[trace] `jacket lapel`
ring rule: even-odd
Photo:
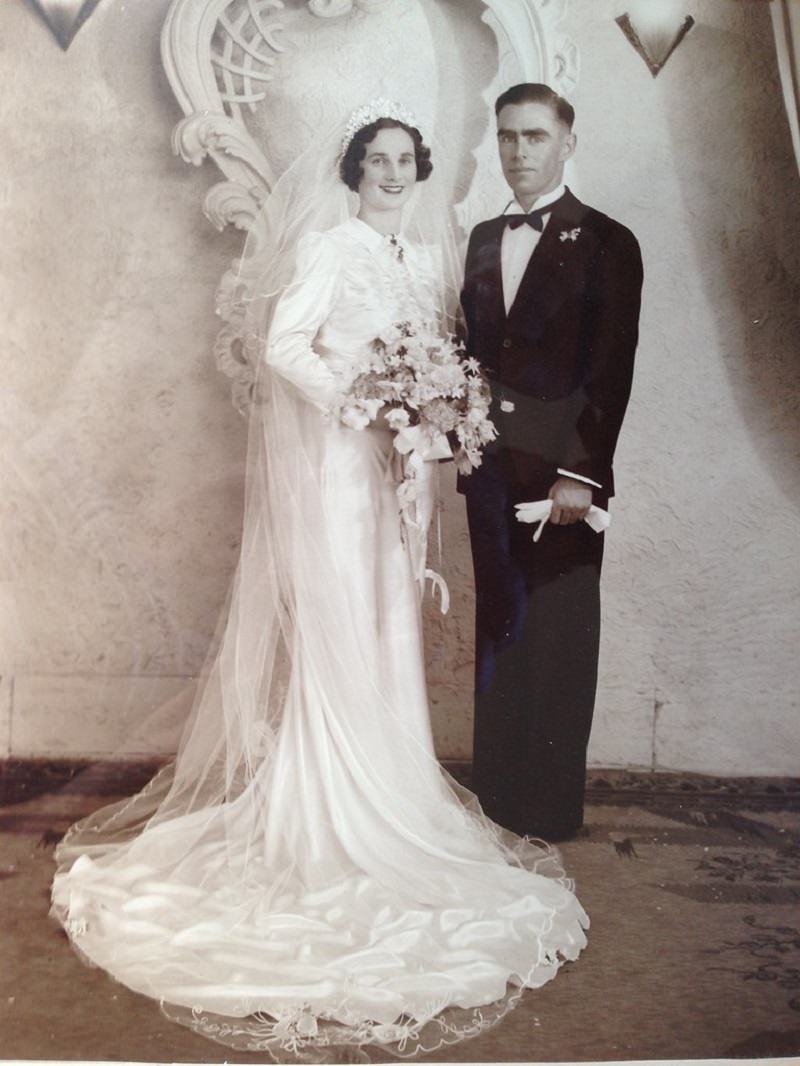
[[[505,324],[506,315],[503,292],[501,258],[501,243],[505,225],[504,216],[491,220],[488,235],[477,251],[472,273],[480,291],[480,298],[490,315],[492,321]]]
[[[541,317],[548,317],[562,301],[565,294],[565,273],[575,261],[582,261],[589,249],[594,247],[596,240],[595,235],[581,225],[589,210],[567,189],[563,197],[554,207],[541,238],[531,256],[508,316],[510,320],[520,308],[534,306]]]

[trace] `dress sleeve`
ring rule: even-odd
[[[325,234],[310,233],[299,242],[295,270],[292,280],[279,299],[272,318],[265,355],[266,362],[274,372],[292,384],[307,401],[324,410],[329,409],[338,392],[337,380],[313,346],[317,333],[335,306],[342,279],[340,260],[334,241]]]

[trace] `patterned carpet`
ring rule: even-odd
[[[473,1040],[423,1057],[420,1061],[496,1062],[773,1057],[800,1055],[800,781],[595,772],[589,781],[586,835],[562,845],[564,861],[592,921],[587,951],[541,991],[530,993],[502,1024]],[[153,766],[127,767],[123,782],[118,765],[8,763],[0,766],[0,927],[4,965],[0,969],[0,1052],[4,1058],[122,1060],[157,1062],[253,1062],[259,1057],[233,1054],[166,1021],[155,1006],[80,963],[46,913],[53,845],[69,823],[118,794],[128,793],[149,777]],[[451,768],[463,778],[465,767]]]

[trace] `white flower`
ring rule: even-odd
[[[430,375],[431,383],[444,392],[460,389],[464,382],[464,376],[461,367],[457,364],[449,364],[445,366],[439,366],[434,369]]]
[[[581,227],[572,228],[574,229],[561,231],[559,235],[560,241],[564,242],[568,240],[573,242],[576,241],[581,232]]]
[[[389,324],[378,336],[377,341],[385,346],[389,346],[396,343],[403,335],[397,324]]]
[[[395,408],[387,413],[386,420],[391,430],[396,431],[409,425],[410,418],[408,411],[403,408]]]
[[[506,399],[503,399],[500,404],[500,410],[505,413],[510,413],[514,411],[515,407],[514,403]]]
[[[438,397],[425,406],[424,414],[425,418],[441,431],[445,433],[454,429],[459,420],[459,413],[450,405],[446,399]]]
[[[340,416],[341,422],[349,428],[360,431],[366,428],[370,421],[369,417],[360,406],[349,406],[342,409]]]

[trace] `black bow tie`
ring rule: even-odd
[[[549,205],[547,207],[532,211],[525,214],[524,213],[505,215],[505,222],[513,231],[524,224],[526,224],[541,233],[544,227],[543,216],[551,212],[553,206]]]

